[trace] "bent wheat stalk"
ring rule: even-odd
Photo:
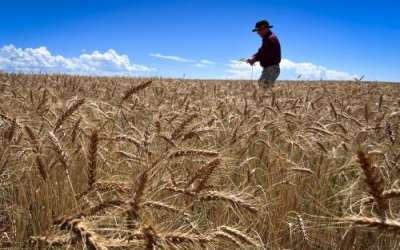
[[[134,94],[143,89],[149,86],[152,82],[152,80],[150,80],[141,83],[126,90],[121,99],[120,105],[121,104],[128,99]]]
[[[85,98],[83,98],[75,101],[62,113],[56,121],[54,127],[53,131],[56,132],[62,125],[65,121],[69,117],[82,105],[85,103]]]
[[[385,231],[394,232],[400,232],[400,222],[396,220],[388,219],[382,220],[381,218],[369,217],[355,216],[351,216],[353,217],[346,217],[341,219],[341,221],[346,222],[354,223],[354,224],[373,228]]]
[[[226,233],[231,235],[235,237],[241,241],[242,242],[246,244],[251,245],[255,247],[258,247],[258,244],[252,239],[244,233],[242,232],[237,229],[231,227],[225,226],[221,226],[220,229]]]
[[[199,199],[205,201],[213,201],[220,200],[229,202],[239,207],[242,207],[247,210],[254,214],[257,214],[258,210],[257,209],[254,205],[243,199],[238,195],[236,195],[229,193],[217,191],[209,191],[205,193],[200,195]]]
[[[76,219],[72,220],[67,220],[63,222],[60,226],[60,229],[65,230],[69,230],[73,232],[78,238],[82,239],[82,241],[86,246],[88,250],[107,250],[108,248],[102,243],[100,243],[105,241],[98,235],[88,228],[87,224],[81,219]]]

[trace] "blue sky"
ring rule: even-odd
[[[364,75],[370,80],[400,81],[400,18],[400,1],[323,1],[247,0],[210,0],[130,1],[126,0],[103,1],[79,0],[59,1],[14,1],[1,2],[0,29],[0,69],[8,71],[28,71],[103,74],[151,75],[199,78],[250,78],[251,68],[236,61],[241,58],[251,56],[260,45],[260,39],[251,30],[257,20],[266,19],[275,26],[273,30],[281,41],[283,58],[281,79],[294,79],[300,74],[307,78],[334,78],[343,79]],[[260,69],[255,67],[253,77],[257,77]]]

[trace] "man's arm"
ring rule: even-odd
[[[260,61],[260,59],[264,53],[265,49],[265,46],[264,41],[262,45],[259,49],[252,57],[253,60],[254,58],[255,62]]]
[[[262,48],[263,47],[261,47],[256,54],[252,55],[252,57],[246,61],[250,64],[251,65],[252,65],[256,62],[260,60],[260,56]]]
[[[252,58],[247,60],[248,63],[252,65],[256,62],[261,60],[261,58],[266,58],[271,53],[267,53],[268,49],[268,46],[266,41],[264,39],[262,45],[259,49],[252,57]]]

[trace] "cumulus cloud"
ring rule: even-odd
[[[348,80],[353,79],[358,76],[346,72],[329,69],[323,66],[316,65],[308,62],[297,63],[284,58],[281,63],[281,68],[284,72],[285,70],[290,71],[294,71],[297,75],[302,76],[307,79],[314,79],[335,80]]]
[[[183,58],[178,56],[164,55],[163,55],[159,53],[150,53],[149,55],[152,57],[158,58],[166,60],[170,60],[180,62],[195,62],[194,60]]]
[[[317,80],[321,79],[326,80],[352,80],[358,76],[347,72],[340,71],[329,69],[323,66],[317,65],[307,62],[295,62],[288,59],[283,59],[280,65],[281,69],[281,79],[298,79]],[[231,60],[228,65],[227,74],[228,72],[227,78],[238,79],[252,79],[252,70],[253,72],[253,79],[258,78],[261,73],[262,69],[258,63],[254,65],[253,69],[247,63],[235,60]]]
[[[128,55],[118,54],[115,50],[111,49],[103,53],[96,51],[89,53],[82,52],[79,57],[66,57],[59,55],[52,55],[46,47],[32,48],[18,48],[13,45],[8,45],[0,48],[0,70],[11,72],[40,73],[62,73],[69,74],[92,75],[134,75],[141,72],[146,72],[155,70],[156,69],[145,66],[131,63]]]

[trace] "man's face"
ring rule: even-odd
[[[261,27],[263,28],[260,28],[257,32],[258,35],[262,38],[267,34],[268,30],[269,29],[265,27]]]

